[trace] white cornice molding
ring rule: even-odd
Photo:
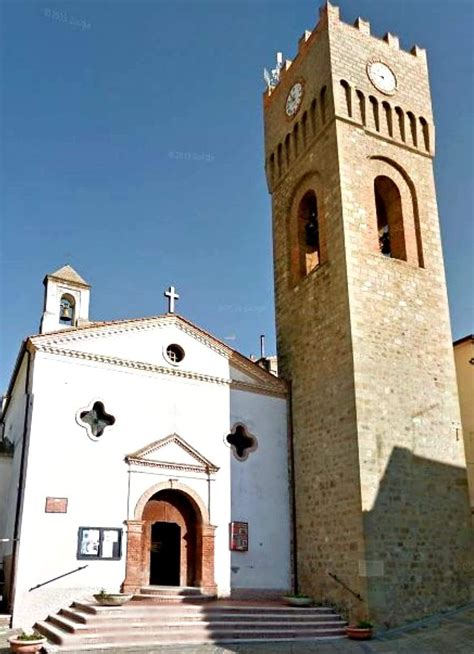
[[[276,377],[273,384],[266,384],[246,382],[204,374],[178,368],[162,366],[154,364],[104,355],[56,347],[44,344],[35,344],[35,350],[55,356],[70,358],[123,368],[187,379],[203,382],[229,386],[231,389],[286,398],[286,387]]]
[[[92,323],[82,327],[37,335],[29,337],[34,346],[54,344],[63,344],[100,338],[132,331],[144,331],[152,329],[161,328],[167,326],[162,317],[139,319],[123,321],[105,322]]]
[[[212,383],[228,385],[232,382],[228,379],[189,371],[178,368],[174,368],[138,361],[98,354],[90,353],[44,345],[39,345],[36,350],[49,354],[109,365],[124,368],[156,373],[168,376],[177,377]]]
[[[278,389],[280,394],[287,395],[287,384],[281,379],[277,378],[219,340],[180,316],[172,314],[153,317],[121,321],[107,322],[88,325],[81,328],[30,337],[30,341],[36,349],[41,349],[45,346],[60,346],[65,344],[118,334],[131,331],[142,331],[171,326],[176,327],[196,340],[227,359],[232,366],[256,380],[257,384],[266,387]]]
[[[158,462],[147,460],[137,460],[130,457],[127,461],[131,466],[155,468],[161,470],[168,470],[191,473],[201,473],[205,475],[211,474],[206,469],[199,465],[185,464],[181,464],[169,462]]]

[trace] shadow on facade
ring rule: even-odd
[[[366,569],[358,572],[367,575],[368,606],[370,617],[375,623],[388,627],[423,617],[449,607],[459,606],[471,600],[474,589],[474,534],[471,521],[465,469],[423,458],[404,448],[394,447],[380,485],[372,510],[363,513]]]
[[[468,497],[466,472],[463,468],[427,459],[416,455],[406,448],[395,447],[390,457],[371,510],[362,515],[365,535],[365,558],[360,562],[357,574],[366,578],[367,585],[366,594],[368,615],[377,628],[390,628],[468,603],[474,598],[474,538]],[[203,619],[209,622],[207,629],[210,636],[219,637],[219,631],[214,612],[216,604],[211,603],[203,608]],[[342,589],[342,593],[347,593],[347,602],[340,602],[353,610],[360,602]],[[238,643],[226,644],[227,651],[239,651]]]

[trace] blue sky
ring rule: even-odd
[[[317,22],[318,2],[135,1],[55,3],[45,2],[3,2],[1,26],[1,253],[0,392],[6,386],[22,337],[37,332],[42,310],[44,276],[69,261],[92,286],[91,318],[99,320],[155,315],[165,311],[164,289],[172,282],[181,294],[178,311],[246,354],[258,352],[259,333],[267,334],[268,351],[274,350],[274,325],[270,201],[263,172],[262,69],[271,66],[277,49],[292,59],[303,29],[312,29]],[[454,339],[473,331],[472,121],[473,85],[472,31],[474,3],[467,1],[389,0],[340,0],[342,19],[352,23],[358,15],[370,20],[373,34],[396,33],[406,50],[416,43],[428,49],[437,141],[435,168]]]

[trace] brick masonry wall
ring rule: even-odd
[[[347,593],[326,574],[332,572],[349,582],[354,591],[365,596],[365,580],[357,575],[358,562],[363,553],[363,539],[352,357],[346,271],[339,186],[335,124],[322,130],[310,150],[302,157],[295,175],[289,172],[273,194],[275,282],[279,364],[282,376],[291,381],[296,483],[295,484],[298,574],[300,590],[320,599],[329,599],[338,604],[348,603]],[[326,236],[328,261],[296,286],[292,285],[289,263],[291,247],[288,221],[297,182],[301,182],[297,189],[298,198],[312,182],[317,188],[322,230]],[[316,161],[326,161],[324,173],[315,180],[310,179]],[[354,599],[354,608],[364,611],[359,602]]]
[[[381,142],[344,123],[339,123],[338,130],[345,228],[360,465],[362,505],[367,559],[372,567],[369,578],[370,609],[373,619],[393,624],[465,602],[469,599],[468,557],[472,556],[472,538],[470,534],[465,465],[455,381],[446,295],[432,172],[430,159]],[[381,153],[402,167],[414,181],[418,204],[425,268],[403,261],[384,257],[369,246],[376,222],[373,180],[380,172],[389,175],[401,185],[389,163],[368,159]],[[364,175],[353,175],[359,161],[364,161]],[[403,199],[411,201],[408,192]]]
[[[298,575],[302,591],[346,605],[354,618],[367,613],[379,624],[396,625],[471,599],[473,538],[470,522],[463,443],[459,435],[460,422],[431,156],[434,150],[432,116],[425,56],[399,51],[393,39],[390,45],[338,20],[336,9],[329,6],[304,50],[288,70],[275,94],[265,101],[267,175],[270,156],[293,128],[283,113],[286,94],[296,79],[303,77],[308,82],[298,121],[323,83],[328,85],[326,122],[291,154],[289,167],[268,177],[273,196],[274,259],[278,350],[281,375],[292,382]],[[291,273],[292,249],[290,222],[295,216],[295,202],[308,187],[316,190],[328,261],[294,286]],[[386,109],[387,98],[375,90],[366,76],[366,62],[374,57],[384,60],[397,74],[398,91],[387,110],[393,116],[398,105],[406,121],[408,110],[416,116],[416,143],[382,120],[377,125],[367,113],[365,124],[341,91],[340,78],[349,82],[353,99],[358,88]],[[388,258],[379,254],[373,184],[377,175],[388,175],[400,189],[405,227],[407,262]],[[360,603],[326,574],[332,571],[365,599]],[[427,121],[430,139],[426,148],[419,117]]]

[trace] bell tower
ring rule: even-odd
[[[434,152],[434,128],[425,51],[415,45],[410,52],[400,50],[398,38],[388,32],[382,39],[371,35],[369,22],[358,18],[353,26],[341,21],[338,8],[326,3],[314,30],[301,35],[295,60],[281,62],[268,78],[264,101],[266,172],[272,203],[277,339],[280,374],[291,383],[294,462],[296,580],[300,591],[347,607],[352,619],[368,618],[381,626],[391,626],[467,602],[472,596],[473,540],[468,501],[465,457],[461,430],[432,163]]]
[[[68,264],[44,278],[43,283],[45,288],[43,313],[40,326],[40,333],[50,332],[88,324],[89,318],[90,285]]]

